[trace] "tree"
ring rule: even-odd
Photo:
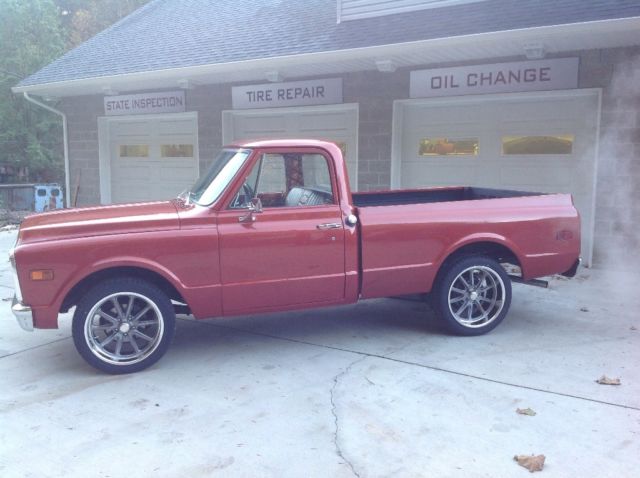
[[[148,0],[0,0],[0,181],[63,182],[64,175],[61,118],[28,102],[11,92],[11,87],[68,51],[148,2]]]
[[[67,32],[67,48],[72,48],[85,41],[148,2],[150,0],[56,0],[62,14],[63,24]]]
[[[64,37],[58,9],[52,0],[0,0],[0,165],[7,171],[12,172],[28,171],[27,177],[11,178],[11,173],[4,176],[11,179],[38,181],[61,181],[63,174],[61,137],[62,133],[60,119],[11,93],[11,88],[21,79],[26,77],[63,53],[64,49]]]

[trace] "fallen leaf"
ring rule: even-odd
[[[536,471],[542,471],[544,465],[545,459],[545,455],[530,455],[532,456],[524,455],[517,455],[513,458],[519,465],[527,469],[532,473]]]
[[[516,413],[523,415],[531,416],[535,416],[536,414],[536,412],[530,408],[523,409],[517,408]]]
[[[621,385],[621,383],[620,378],[610,378],[605,375],[602,376],[602,377],[595,381],[597,383],[605,385]]]
[[[632,326],[631,325],[630,330],[634,331],[638,329],[634,326]]]
[[[590,310],[586,307],[583,307],[579,309],[581,310],[579,311],[583,312],[587,312]]]
[[[10,297],[6,297],[8,298],[3,298],[2,301],[10,301],[13,299]]]

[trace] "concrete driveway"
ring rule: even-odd
[[[323,310],[197,322],[184,318],[178,321],[175,341],[167,355],[150,370],[127,376],[107,376],[92,369],[77,355],[70,338],[70,316],[62,317],[59,331],[22,332],[10,313],[10,301],[0,301],[0,477],[197,477],[204,476],[263,477],[529,477],[529,472],[512,461],[515,454],[544,454],[547,458],[542,477],[637,477],[640,463],[640,299],[635,286],[640,276],[625,277],[599,270],[584,271],[574,280],[554,280],[550,290],[515,285],[512,309],[506,321],[489,335],[470,339],[444,335],[424,303],[390,299],[370,301],[354,306]],[[15,240],[15,232],[0,232],[0,300],[13,295],[6,252]],[[599,385],[594,381],[604,374],[622,379],[621,386]],[[516,408],[535,409],[536,416],[518,415]],[[629,294],[618,288],[620,282],[631,285]]]

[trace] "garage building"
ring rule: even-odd
[[[67,200],[83,206],[171,198],[186,188],[208,167],[219,147],[236,139],[306,137],[335,140],[346,155],[353,189],[362,190],[449,185],[474,185],[522,190],[572,193],[583,220],[583,256],[588,264],[606,260],[612,242],[638,249],[636,224],[640,221],[640,2],[628,0],[519,0],[275,0],[193,1],[155,0],[21,82],[13,91],[58,109],[67,119]]]

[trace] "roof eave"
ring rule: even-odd
[[[294,67],[300,72],[297,76],[313,76],[305,73],[305,65],[326,65],[325,71],[320,68],[314,68],[318,75],[370,69],[375,70],[375,59],[411,56],[415,61],[397,62],[399,66],[460,61],[470,59],[484,53],[486,58],[523,55],[522,45],[527,42],[537,41],[556,46],[548,49],[549,54],[590,49],[620,47],[640,44],[640,16],[617,19],[547,26],[424,40],[366,47],[219,63],[86,78],[12,87],[14,93],[28,92],[35,95],[60,97],[102,93],[106,87],[116,91],[129,91],[156,88],[178,87],[181,80],[189,79],[197,84],[202,83],[210,84],[231,82],[264,80],[264,72],[275,69],[290,70]],[[284,75],[291,78],[296,75]]]

